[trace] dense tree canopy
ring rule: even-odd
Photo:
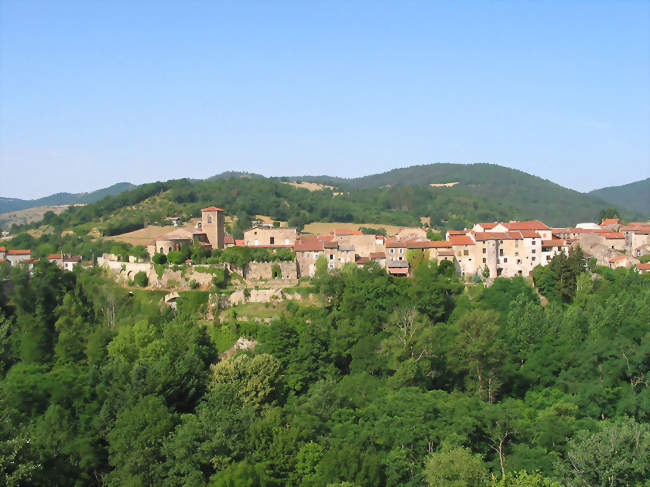
[[[412,279],[394,279],[374,264],[329,272],[324,268],[314,281],[321,305],[292,304],[269,322],[215,322],[196,311],[205,300],[183,295],[175,311],[160,303],[160,292],[141,290],[127,293],[95,270],[63,271],[49,263],[37,263],[32,275],[16,267],[10,270],[0,301],[0,485],[324,486],[527,486],[648,485],[650,449],[650,277],[627,269],[587,271],[579,256],[572,256],[544,281],[545,302],[525,279],[496,279],[490,287],[461,284],[447,265],[421,262]],[[230,330],[258,341],[255,350],[220,356],[220,330]]]

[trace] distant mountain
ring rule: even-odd
[[[135,188],[135,185],[125,182],[121,182],[108,187],[91,192],[74,194],[63,192],[37,199],[29,200],[25,200],[14,198],[8,198],[0,197],[0,213],[6,213],[35,207],[74,204],[88,204],[99,200],[107,196],[111,196]]]
[[[601,198],[616,207],[626,207],[640,212],[646,215],[650,214],[650,178],[625,185],[606,187],[592,191],[588,194]]]
[[[355,188],[362,189],[380,187],[420,186],[441,187],[446,186],[460,192],[466,192],[492,200],[498,200],[517,209],[521,218],[536,218],[553,225],[570,222],[595,221],[601,209],[612,206],[598,195],[587,194],[566,188],[549,180],[528,174],[522,171],[493,164],[461,164],[439,163],[427,165],[419,165],[392,170],[384,173],[349,179],[324,176],[308,176],[287,178],[292,180],[313,182],[332,185],[341,188]],[[630,210],[624,205],[619,205],[624,215],[633,218],[645,216],[650,212],[650,207],[643,208],[638,205]]]

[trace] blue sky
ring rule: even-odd
[[[123,181],[138,183],[184,177],[206,177],[227,170],[258,172],[268,176],[315,174],[358,176],[410,165],[438,162],[489,162],[517,168],[581,191],[643,179],[650,175],[650,1],[503,2],[356,2],[64,1],[1,0],[0,13],[0,196],[33,198],[60,191],[81,192]]]

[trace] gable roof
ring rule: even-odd
[[[474,234],[476,241],[499,240],[521,240],[522,238],[521,232],[475,232]]]
[[[220,208],[214,206],[210,206],[202,209],[203,212],[212,211],[216,211],[223,212],[224,210]]]
[[[470,237],[466,235],[450,235],[449,240],[451,241],[452,245],[473,245],[475,244],[474,240]]]
[[[9,255],[30,255],[31,253],[32,252],[28,249],[18,249],[16,250],[9,250],[6,252],[8,256]]]
[[[624,239],[625,237],[624,233],[618,232],[601,232],[600,235],[607,239]]]
[[[296,240],[294,246],[294,250],[297,252],[316,251],[320,251],[324,250],[323,242],[315,238],[309,238],[307,239],[302,239]]]
[[[477,223],[477,225],[478,225],[487,230],[487,229],[491,229],[495,227],[500,224],[497,222],[487,222],[483,223]]]
[[[620,223],[620,219],[616,218],[612,218],[610,219],[602,219],[601,225],[615,225]]]
[[[542,247],[552,247],[567,246],[566,241],[561,239],[553,239],[549,240],[543,240],[542,243]]]
[[[502,224],[510,230],[550,230],[550,227],[538,220],[533,220],[529,221],[512,221]]]
[[[650,263],[641,263],[637,264],[637,269],[645,271],[650,271]]]

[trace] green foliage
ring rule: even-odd
[[[206,320],[207,291],[181,292],[176,312],[161,303],[165,290],[121,289],[96,270],[65,272],[47,263],[36,263],[33,274],[17,268],[6,270],[8,294],[0,293],[0,483],[11,485],[180,485],[367,486],[478,485],[533,487],[600,485],[644,485],[649,474],[648,383],[650,276],[624,269],[596,268],[593,276],[585,272],[577,255],[575,290],[571,300],[553,299],[544,305],[526,279],[496,279],[490,287],[469,286],[466,291],[449,266],[426,260],[416,267],[412,279],[394,279],[375,264],[325,272],[303,289],[320,296],[321,306],[291,302],[276,308],[252,304],[273,318],[269,323],[232,320],[223,312],[213,321]],[[257,340],[252,349],[219,358],[241,335]]]
[[[479,487],[485,484],[488,477],[488,470],[482,459],[481,455],[472,454],[469,449],[460,447],[456,448],[452,448],[445,446],[441,451],[430,454],[425,463],[424,474],[429,486],[434,487],[441,487],[445,486],[454,487]]]
[[[623,417],[614,422],[607,421],[602,423],[598,431],[594,432],[581,430],[569,442],[566,462],[559,464],[565,484],[570,487],[593,486],[612,486],[645,485],[650,477],[650,425],[638,423],[632,419]]]
[[[165,254],[157,253],[152,257],[152,260],[154,264],[163,265],[167,263],[167,257]]]
[[[606,208],[601,210],[599,214],[595,223],[599,224],[605,219],[609,219],[620,218],[620,216],[619,211],[615,208]]]
[[[133,279],[135,284],[140,287],[147,287],[148,283],[149,283],[147,275],[144,271],[139,271],[139,272],[135,274],[134,279]]]

